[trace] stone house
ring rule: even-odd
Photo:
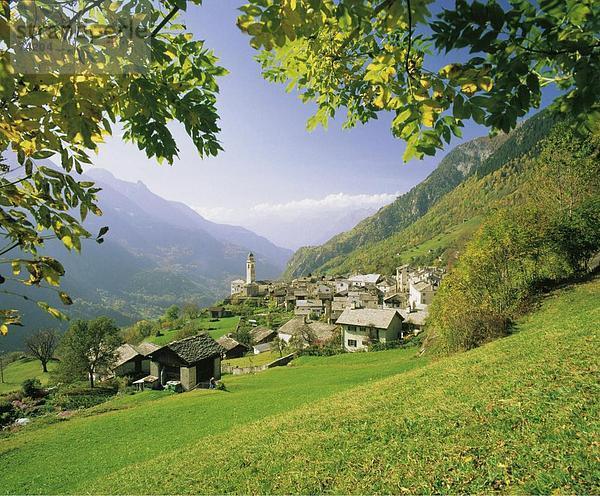
[[[253,352],[255,355],[271,351],[274,345],[270,342],[266,342],[264,343],[258,344],[253,346],[252,348]]]
[[[246,283],[243,279],[237,279],[231,282],[231,295],[235,295],[242,294]]]
[[[309,299],[305,300],[300,300],[296,301],[296,306],[293,313],[297,316],[305,316],[309,317],[313,316],[320,317],[325,311],[325,306],[323,301],[319,299]]]
[[[394,292],[384,297],[383,302],[383,308],[407,308],[408,304],[408,294],[399,292]]]
[[[150,373],[150,360],[149,355],[153,352],[160,348],[159,346],[149,343],[142,343],[135,345],[125,343],[116,349],[117,359],[112,369],[112,373],[117,376],[124,376],[141,377]]]
[[[421,281],[413,284],[412,281],[409,286],[409,306],[412,308],[424,309],[430,304],[433,298],[435,291],[433,287],[429,282]]]
[[[338,319],[336,323],[341,326],[342,330],[343,346],[348,351],[352,351],[365,350],[370,344],[387,342],[397,340],[402,338],[402,326],[403,318],[397,310],[393,309],[355,309],[347,308]]]
[[[308,321],[303,317],[295,317],[287,322],[278,329],[278,336],[288,344],[292,338],[301,339],[307,346],[313,344],[324,344],[332,340],[338,326],[318,321]]]
[[[180,381],[184,390],[190,390],[201,384],[209,383],[210,378],[221,379],[221,358],[226,350],[206,333],[202,333],[170,343],[154,351],[150,355],[151,360],[150,369],[150,374],[160,379],[160,384],[164,386],[167,381]]]
[[[381,274],[358,274],[348,278],[351,285],[356,288],[360,288],[373,287],[377,285],[383,278]]]
[[[227,317],[231,315],[230,311],[221,306],[216,306],[208,308],[208,312],[210,313],[211,318],[217,319],[220,318]]]
[[[407,310],[400,310],[401,315],[404,317],[403,328],[403,333],[411,332],[416,335],[423,331],[425,327],[427,317],[428,317],[428,309],[413,310],[409,309]]]

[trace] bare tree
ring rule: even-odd
[[[43,372],[48,372],[47,365],[48,363],[54,356],[59,340],[57,333],[53,330],[43,330],[34,334],[26,339],[26,345],[31,355],[32,355],[42,363]]]

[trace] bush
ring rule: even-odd
[[[0,398],[0,427],[12,424],[17,417],[17,411],[11,402]]]
[[[116,392],[115,387],[97,387],[93,389],[88,389],[86,385],[82,387],[72,387],[63,389],[56,392],[50,399],[48,403],[55,408],[61,410],[72,410],[85,408],[89,408],[104,402],[111,398]]]
[[[40,382],[36,377],[31,379],[26,379],[22,384],[22,390],[25,396],[32,398],[38,397],[41,395],[42,387]]]
[[[298,356],[331,356],[344,353],[346,352],[341,347],[330,345],[313,345],[300,349],[296,352]]]
[[[369,351],[382,351],[399,348],[403,347],[403,342],[399,340],[392,340],[387,342],[375,342],[368,347]]]

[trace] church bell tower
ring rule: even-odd
[[[255,266],[255,259],[253,253],[249,253],[248,256],[246,264],[246,284],[250,284],[254,283],[256,279]]]

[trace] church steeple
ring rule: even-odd
[[[246,284],[250,284],[255,282],[256,278],[255,269],[255,261],[254,256],[252,252],[251,251],[248,255],[246,265]]]

